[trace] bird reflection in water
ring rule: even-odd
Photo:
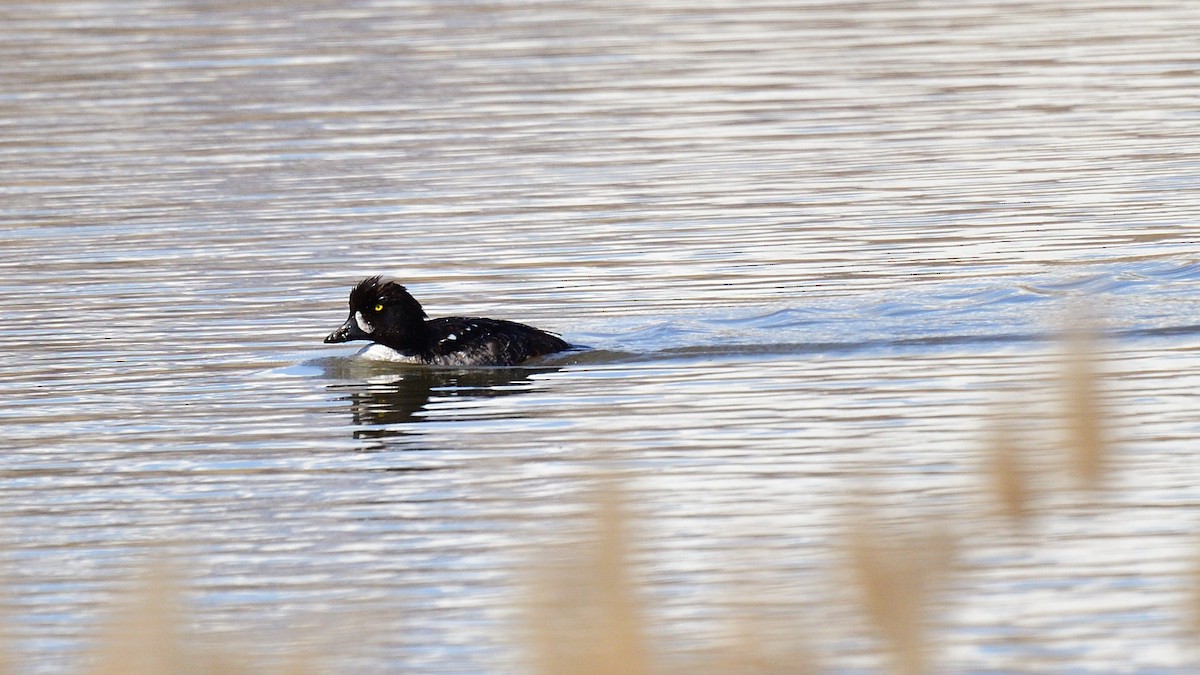
[[[416,414],[428,406],[432,400],[454,398],[462,401],[520,394],[531,389],[533,385],[532,376],[538,373],[556,372],[558,367],[470,368],[459,369],[423,367],[384,367],[354,359],[339,359],[334,362],[323,364],[327,375],[343,382],[329,386],[330,391],[337,394],[339,399],[348,401],[356,440],[381,440],[405,436],[411,433],[405,424],[423,421],[426,417]]]

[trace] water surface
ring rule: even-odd
[[[538,547],[562,544],[596,471],[623,475],[640,534],[636,560],[661,650],[683,653],[725,631],[730,599],[751,588],[771,613],[799,617],[821,656],[837,667],[876,669],[879,646],[833,618],[854,614],[837,583],[845,504],[872,491],[896,524],[948,519],[968,542],[961,594],[943,617],[938,660],[948,671],[1043,670],[1186,672],[1196,666],[1183,620],[1200,488],[1194,391],[1200,334],[1197,247],[1199,6],[1186,2],[759,3],[647,3],[537,2],[473,3],[8,3],[0,11],[0,413],[4,443],[0,505],[16,659],[32,673],[71,670],[126,578],[151,551],[168,550],[186,574],[191,625],[203,636],[263,635],[253,648],[279,654],[307,647],[359,672],[519,672],[521,572]],[[1103,500],[1066,498],[1038,521],[1029,547],[990,539],[980,446],[984,418],[1007,390],[1035,428],[1051,428],[1056,348],[1046,335],[1083,296],[1105,331],[1119,467]],[[549,328],[595,350],[528,369],[435,372],[366,365],[319,340],[343,320],[349,287],[376,272],[400,276],[432,314],[491,315]]]

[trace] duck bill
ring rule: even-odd
[[[335,343],[342,343],[356,340],[369,339],[369,335],[358,326],[353,315],[351,315],[342,326],[324,338],[324,343],[328,344]]]

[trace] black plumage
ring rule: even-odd
[[[429,320],[419,302],[399,283],[376,276],[362,280],[351,292],[349,300],[350,315],[342,326],[325,338],[325,343],[339,343],[354,340],[368,340],[389,348],[398,354],[394,360],[435,365],[461,366],[466,365],[505,366],[518,364],[528,359],[569,349],[570,345],[558,336],[527,325],[511,321],[472,317],[448,317]]]

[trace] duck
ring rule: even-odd
[[[358,353],[368,359],[437,366],[514,366],[538,357],[572,349],[559,335],[513,321],[475,317],[454,316],[430,319],[419,302],[397,280],[381,276],[371,276],[359,282],[351,291],[349,297],[349,316],[343,324],[323,339],[328,344],[365,340],[373,343]]]

